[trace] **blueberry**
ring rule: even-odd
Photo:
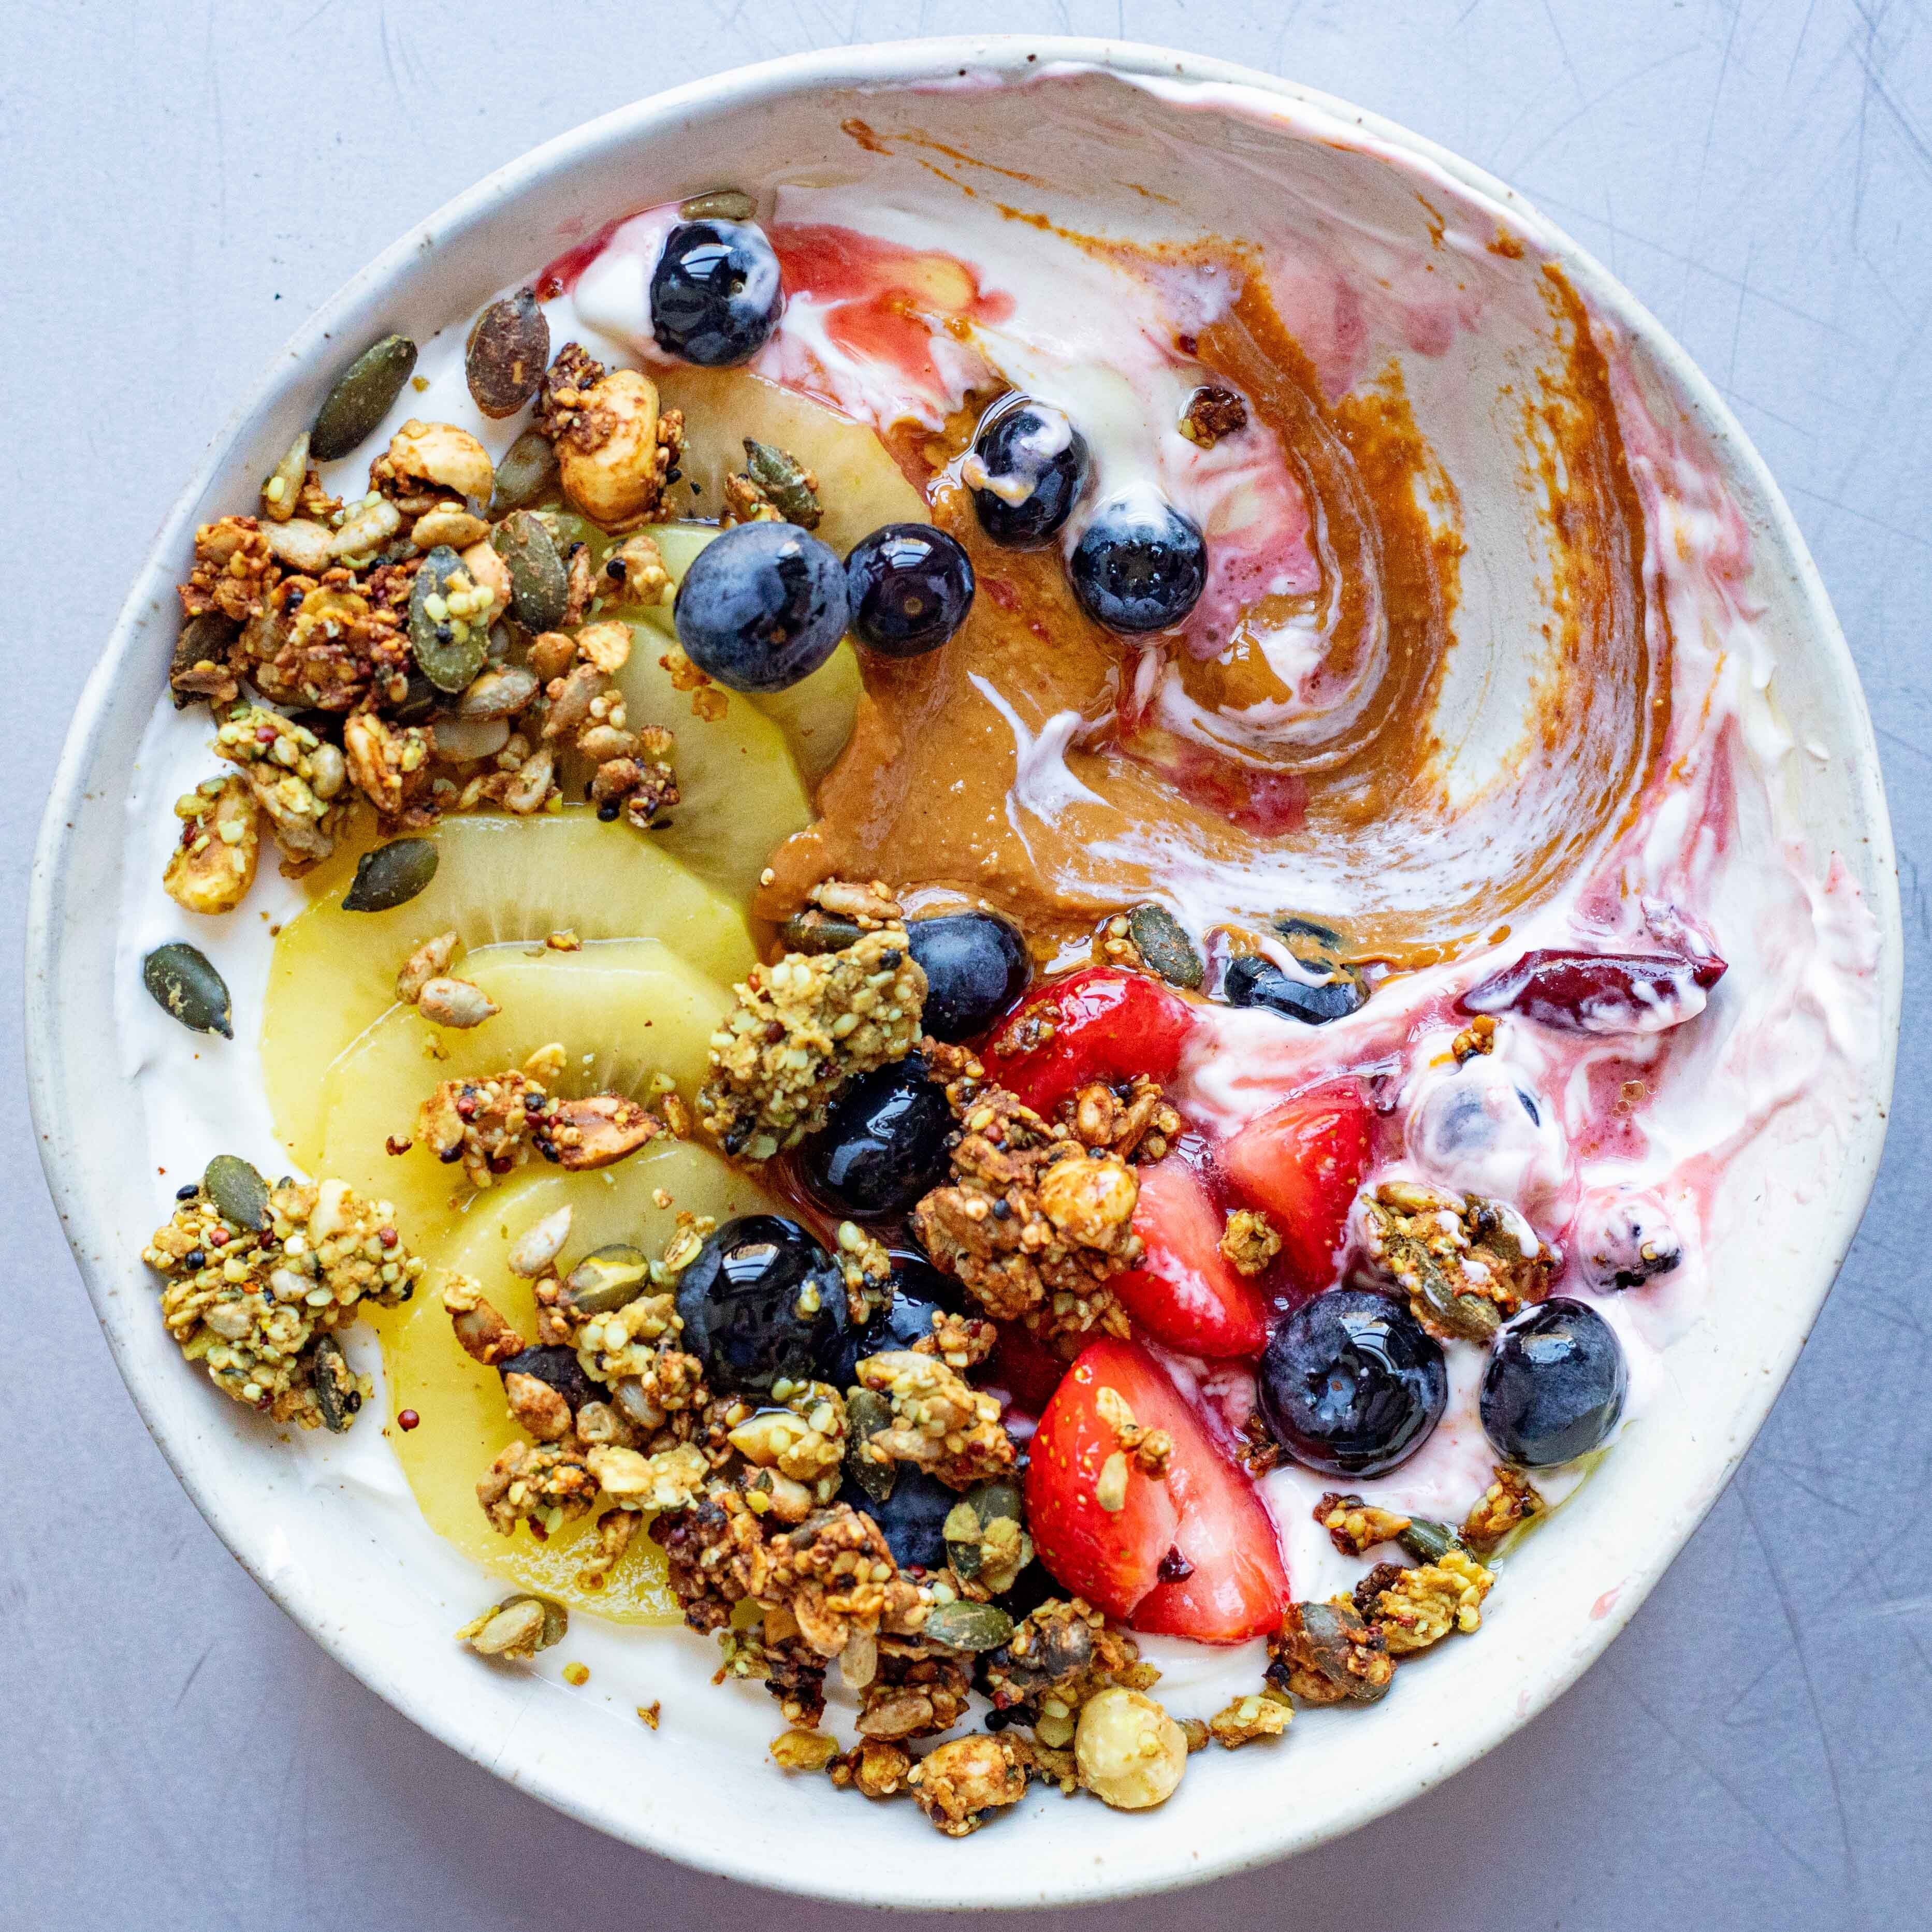
[[[993,541],[1012,548],[1035,548],[1046,544],[1066,524],[1087,484],[1090,465],[1089,446],[1064,412],[1053,406],[1024,397],[1008,397],[994,406],[980,424],[964,472],[982,528]]]
[[[1098,507],[1078,538],[1069,562],[1069,576],[1076,597],[1090,618],[1112,631],[1138,634],[1166,628],[1181,622],[1199,600],[1207,580],[1207,548],[1200,527],[1150,488],[1140,488],[1112,496]]]
[[[938,1570],[948,1561],[943,1527],[949,1513],[960,1502],[960,1495],[921,1469],[901,1464],[890,1496],[883,1502],[875,1501],[848,1480],[838,1498],[874,1519],[883,1533],[895,1560],[901,1567]]]
[[[976,579],[969,557],[956,538],[931,525],[904,522],[884,526],[862,538],[847,557],[845,568],[851,627],[860,641],[876,652],[907,658],[924,654],[946,643],[962,626],[973,603]]]
[[[1258,1384],[1261,1410],[1270,1431],[1299,1462],[1322,1474],[1371,1478],[1396,1466],[1420,1447],[1444,1412],[1447,1395],[1446,1368],[1442,1349],[1401,1303],[1376,1292],[1341,1288],[1319,1294],[1294,1310],[1274,1331],[1262,1358]]]
[[[730,529],[706,545],[693,560],[676,594],[673,616],[680,643],[694,665],[724,686],[742,692],[776,692],[798,682],[826,662],[843,635],[849,614],[843,566],[831,549],[794,525],[756,520]]]
[[[886,1216],[904,1211],[940,1180],[947,1168],[948,1139],[956,1124],[943,1089],[932,1082],[924,1058],[916,1053],[852,1082],[829,1111],[826,1126],[807,1144],[802,1158],[806,1179],[815,1193],[844,1214],[866,1216]]]
[[[678,1281],[676,1310],[684,1324],[680,1346],[700,1358],[714,1394],[766,1393],[777,1379],[826,1380],[850,1323],[843,1275],[825,1250],[798,1223],[776,1215],[755,1214],[727,1222],[709,1238]]]
[[[1484,1432],[1500,1456],[1526,1467],[1542,1468],[1567,1462],[1594,1449],[1606,1439],[1621,1418],[1628,1390],[1628,1364],[1613,1329],[1592,1307],[1571,1298],[1556,1298],[1546,1301],[1497,1334],[1484,1378],[1479,1402]]]
[[[753,356],[772,334],[782,310],[784,298],[779,262],[767,238],[755,225],[719,220],[683,223],[670,230],[651,279],[650,307],[655,340],[665,352],[702,366],[718,367],[742,363]]]
[[[1342,1018],[1359,1010],[1368,998],[1366,986],[1359,975],[1345,969],[1329,979],[1312,984],[1293,976],[1264,957],[1244,955],[1230,962],[1222,977],[1222,996],[1234,1006],[1261,1008],[1306,1024],[1320,1024]]]
[[[981,1034],[1014,1002],[1031,978],[1031,962],[1023,938],[1009,922],[988,911],[973,910],[916,920],[908,926],[911,952],[928,980],[922,1025],[928,1035],[942,1041],[959,1043]]]
[[[909,1258],[896,1260],[892,1276],[893,1294],[890,1303],[861,1328],[848,1330],[842,1339],[832,1370],[824,1378],[842,1392],[857,1382],[857,1363],[876,1353],[908,1349],[932,1332],[934,1316],[941,1312],[958,1312],[964,1304],[958,1287],[926,1262]]]
[[[586,1402],[602,1399],[608,1391],[594,1385],[581,1366],[575,1350],[566,1346],[554,1346],[528,1348],[497,1364],[500,1375],[519,1372],[547,1384],[564,1398],[573,1415]]]

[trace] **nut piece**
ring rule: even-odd
[[[1014,1804],[1025,1793],[1028,1768],[1019,1743],[1005,1734],[978,1734],[940,1744],[912,1768],[907,1779],[914,1796],[929,1820],[945,1835],[962,1838],[979,1828],[994,1810]]]
[[[839,1752],[836,1738],[822,1733],[794,1729],[782,1734],[770,1747],[772,1756],[782,1768],[789,1772],[813,1772],[825,1769]]]
[[[1267,1694],[1256,1694],[1235,1699],[1208,1721],[1208,1730],[1214,1740],[1230,1750],[1251,1742],[1284,1735],[1292,1718],[1289,1706]]]
[[[176,812],[183,821],[180,842],[164,872],[164,889],[186,910],[212,916],[231,911],[246,896],[255,876],[260,854],[262,813],[247,781],[238,775],[208,781],[176,802]]]
[[[1186,1735],[1159,1702],[1142,1693],[1117,1686],[1102,1690],[1082,1706],[1073,1748],[1080,1784],[1112,1808],[1129,1810],[1148,1809],[1166,1801],[1180,1782],[1188,1754]]]
[[[662,435],[656,386],[638,370],[619,369],[604,375],[581,394],[574,421],[558,437],[557,450],[564,494],[575,508],[601,524],[613,526],[641,519],[656,506],[670,462],[670,448]]]
[[[442,492],[488,503],[494,490],[494,467],[485,449],[473,436],[451,424],[410,418],[393,436],[386,452],[370,464],[371,484],[388,494],[406,497]]]

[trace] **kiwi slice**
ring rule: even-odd
[[[356,872],[358,852],[346,850],[312,876],[313,902],[279,934],[269,970],[260,1039],[263,1073],[277,1131],[298,1163],[314,1172],[321,1154],[320,1078],[348,1046],[394,1006],[396,974],[415,948],[438,934],[454,929],[468,949],[505,942],[541,942],[554,931],[574,930],[584,941],[639,936],[657,940],[722,989],[742,979],[756,958],[742,914],[715,887],[694,877],[661,845],[626,826],[601,824],[587,808],[574,807],[526,820],[488,814],[447,819],[432,832],[440,860],[430,884],[405,904],[384,912],[344,913],[340,902]]]
[[[595,1515],[563,1526],[544,1543],[522,1529],[506,1539],[490,1528],[476,1500],[476,1484],[497,1454],[523,1433],[507,1412],[500,1376],[463,1353],[436,1296],[420,1294],[405,1306],[375,1316],[383,1351],[390,1416],[412,1408],[419,1424],[406,1433],[390,1423],[388,1436],[424,1518],[436,1532],[496,1576],[567,1606],[627,1623],[674,1624],[680,1614],[665,1582],[662,1552],[639,1534],[599,1592],[578,1587],[576,1572],[595,1547]],[[726,1219],[775,1209],[763,1192],[704,1148],[668,1142],[646,1149],[600,1176],[567,1176],[550,1169],[525,1170],[481,1198],[459,1234],[444,1244],[436,1258],[482,1281],[494,1305],[529,1340],[535,1334],[532,1286],[508,1274],[507,1251],[518,1234],[568,1202],[574,1209],[570,1241],[561,1258],[566,1267],[590,1249],[622,1240],[656,1255],[674,1232],[678,1210]],[[672,1198],[669,1209],[656,1204],[659,1190]]]
[[[316,1083],[322,1170],[362,1192],[393,1202],[404,1237],[433,1261],[441,1258],[436,1244],[465,1220],[472,1202],[460,1168],[444,1166],[423,1145],[392,1155],[388,1142],[411,1140],[419,1106],[441,1082],[519,1068],[532,1052],[556,1042],[571,1055],[556,1090],[572,1095],[614,1090],[650,1104],[658,1076],[668,1077],[689,1103],[704,1076],[710,1040],[730,1006],[731,994],[656,939],[596,941],[573,953],[536,950],[522,945],[492,946],[467,954],[458,965],[502,1010],[466,1031],[436,1028],[409,1006],[395,1006],[340,1055]],[[605,1185],[596,1172],[571,1178],[579,1191],[593,1194]]]

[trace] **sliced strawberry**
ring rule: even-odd
[[[1160,1402],[1160,1391],[1178,1402],[1159,1365],[1134,1345],[1106,1338],[1089,1346],[1059,1384],[1032,1439],[1025,1487],[1028,1525],[1040,1559],[1060,1586],[1118,1618],[1125,1618],[1157,1583],[1160,1564],[1173,1546],[1180,1521],[1179,1506],[1167,1482],[1146,1476],[1128,1457],[1124,1499],[1118,1510],[1102,1508],[1097,1492],[1102,1468],[1120,1448],[1118,1431],[1099,1413],[1101,1389],[1112,1388],[1137,1420]]]
[[[1036,992],[1002,1024],[986,1058],[990,1076],[1048,1118],[1062,1100],[1095,1080],[1113,1085],[1143,1072],[1163,1084],[1174,1078],[1186,1040],[1196,1024],[1192,1006],[1172,990],[1147,974],[1109,968],[1088,968],[1049,982]],[[1026,1043],[1041,1032],[1047,1036],[1036,1046]]]
[[[1239,1642],[1276,1626],[1288,1588],[1274,1524],[1250,1483],[1219,1452],[1190,1406],[1157,1362],[1137,1344],[1105,1337],[1085,1349],[1056,1393],[1034,1439],[1026,1488],[1029,1526],[1041,1560],[1060,1585],[1140,1628],[1224,1644]],[[1141,1426],[1166,1430],[1174,1444],[1164,1479],[1148,1478],[1129,1460],[1123,1508],[1102,1510],[1096,1492],[1103,1466],[1119,1449],[1119,1434],[1098,1409],[1101,1389],[1112,1388]]]
[[[1135,1322],[1159,1342],[1184,1352],[1211,1358],[1258,1355],[1267,1343],[1267,1311],[1258,1289],[1238,1273],[1218,1249],[1226,1223],[1200,1175],[1188,1162],[1177,1154],[1138,1170],[1139,1197],[1132,1226],[1147,1250],[1140,1267],[1112,1279],[1109,1284]]]
[[[1022,1324],[1016,1322],[1000,1324],[998,1341],[988,1364],[986,1378],[1006,1390],[1012,1397],[1015,1407],[1036,1418],[1042,1414],[1070,1365],[1048,1351]]]
[[[1252,1484],[1216,1447],[1192,1408],[1163,1372],[1150,1362],[1154,1379],[1139,1389],[1136,1420],[1167,1430],[1174,1441],[1166,1482],[1180,1513],[1173,1544],[1155,1586],[1136,1606],[1130,1620],[1136,1629],[1212,1643],[1238,1643],[1276,1628],[1290,1594],[1275,1524]]]
[[[1332,1287],[1346,1217],[1369,1160],[1370,1114],[1359,1087],[1352,1082],[1330,1084],[1296,1096],[1250,1122],[1222,1147],[1220,1162],[1232,1188],[1242,1200],[1268,1213],[1282,1238],[1283,1263],[1294,1286],[1306,1294]]]

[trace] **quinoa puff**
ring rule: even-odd
[[[220,1201],[204,1183],[184,1195],[169,1222],[155,1232],[142,1258],[165,1279],[161,1311],[169,1330],[189,1360],[201,1361],[223,1392],[281,1422],[344,1430],[370,1391],[365,1380],[349,1373],[333,1334],[352,1320],[364,1299],[391,1306],[412,1296],[424,1265],[401,1244],[388,1204],[364,1201],[339,1180],[261,1187],[259,1177],[237,1161],[231,1165],[262,1191],[220,1185]]]

